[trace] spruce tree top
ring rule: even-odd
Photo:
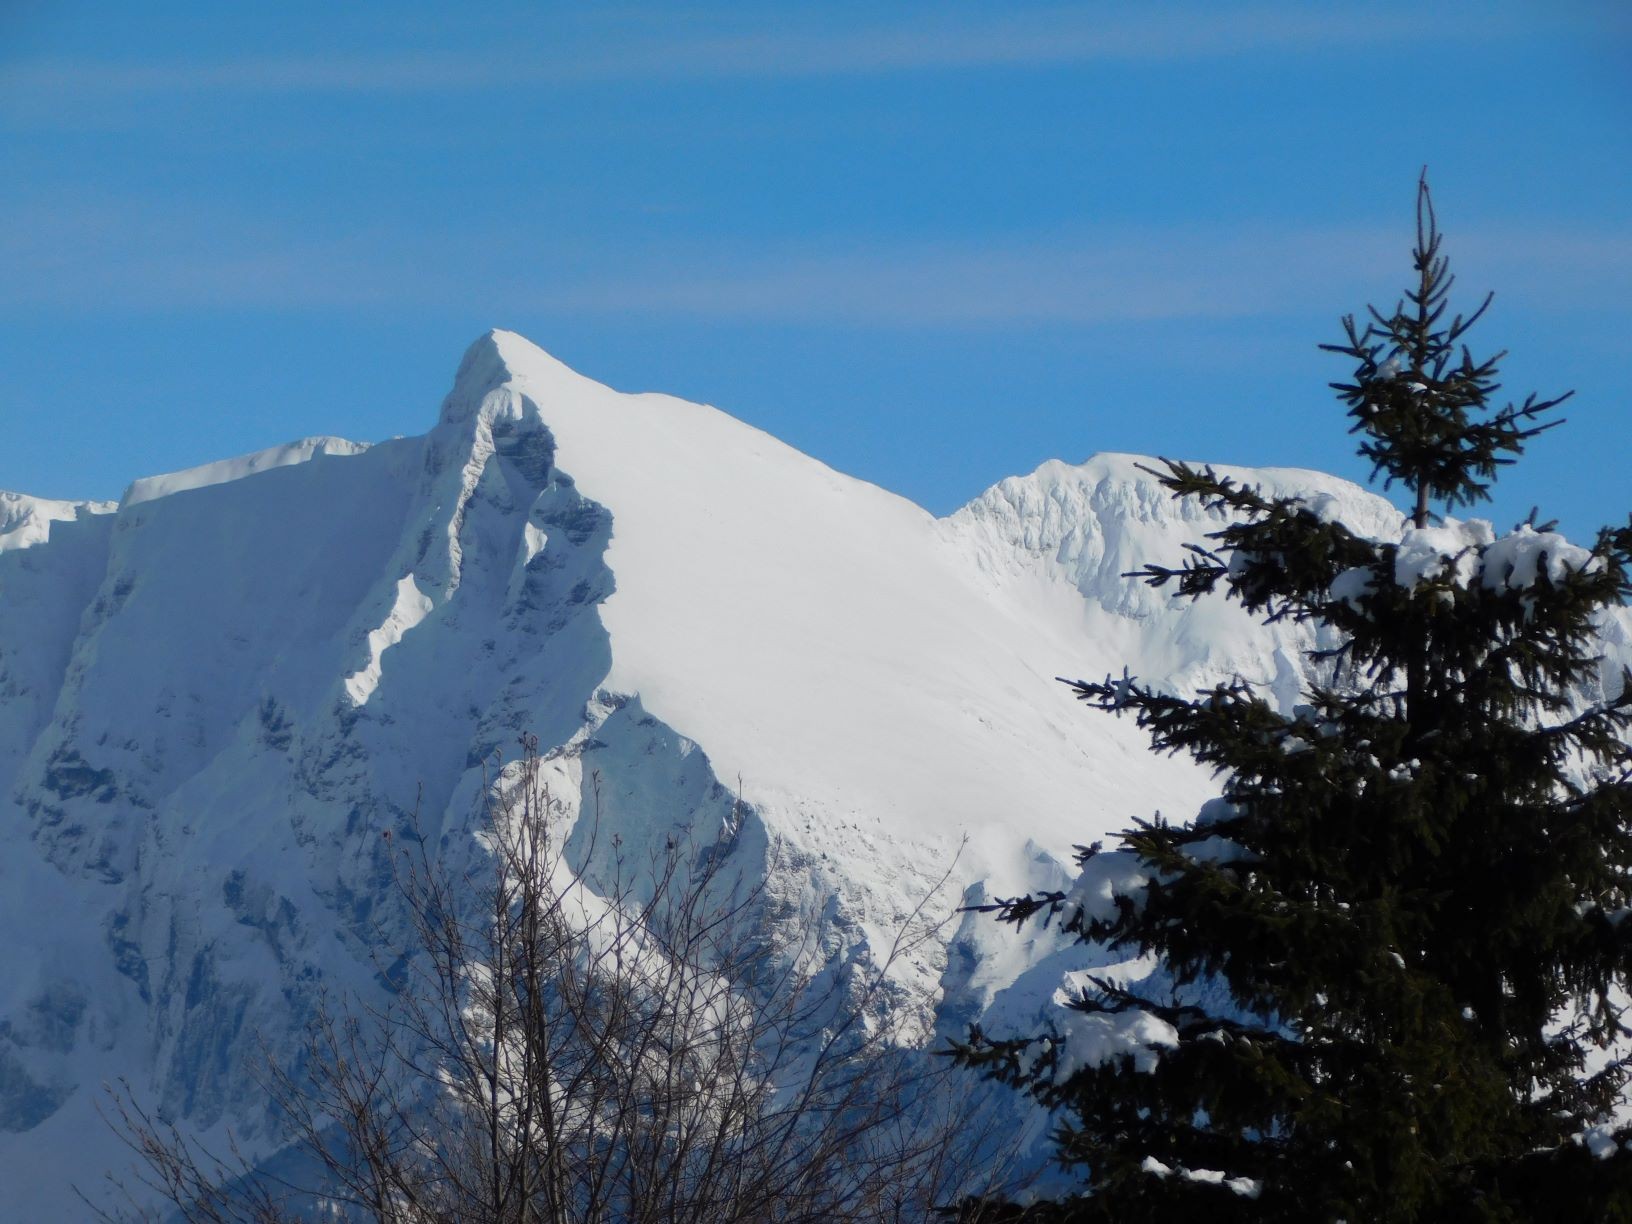
[[[1416,286],[1390,314],[1343,322],[1353,381],[1334,384],[1383,483],[1403,485],[1414,503],[1397,539],[1366,539],[1294,498],[1269,498],[1205,468],[1169,462],[1162,479],[1175,496],[1200,498],[1234,517],[1177,568],[1152,563],[1133,576],[1192,599],[1222,593],[1265,619],[1315,623],[1326,647],[1310,657],[1303,703],[1290,711],[1240,679],[1188,698],[1124,678],[1072,684],[1085,703],[1137,719],[1159,750],[1185,752],[1223,775],[1222,795],[1190,825],[1138,819],[1113,850],[1082,849],[1077,886],[988,906],[1005,922],[1056,921],[1107,959],[1145,962],[1096,976],[1045,1035],[972,1034],[953,1054],[1057,1110],[1059,1160],[1085,1177],[1080,1193],[1024,1212],[1030,1219],[1169,1220],[1193,1210],[1210,1219],[1306,1221],[1632,1219],[1632,1136],[1613,1120],[1628,1083],[1624,1013],[1632,954],[1632,683],[1602,666],[1598,618],[1632,594],[1632,527],[1602,531],[1590,550],[1528,523],[1499,538],[1486,522],[1431,521],[1431,507],[1475,504],[1563,397],[1492,408],[1497,359],[1474,360],[1462,340],[1484,309],[1447,319],[1450,279],[1425,182],[1419,187]]]
[[[1414,492],[1414,524],[1426,527],[1432,501],[1453,508],[1485,501],[1498,467],[1514,462],[1528,439],[1562,421],[1537,422],[1568,398],[1568,394],[1542,401],[1534,395],[1490,413],[1490,400],[1500,388],[1494,377],[1505,351],[1476,361],[1462,339],[1492,303],[1490,294],[1471,315],[1444,319],[1453,282],[1441,243],[1426,176],[1418,183],[1416,244],[1411,256],[1417,281],[1388,316],[1368,307],[1369,320],[1363,332],[1352,315],[1343,319],[1346,343],[1320,347],[1356,360],[1353,382],[1333,384],[1354,422],[1351,431],[1364,435],[1358,451],[1373,462],[1373,477],[1382,474],[1385,489],[1398,482]]]

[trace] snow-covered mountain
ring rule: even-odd
[[[89,1189],[121,1153],[95,1112],[101,1083],[119,1076],[190,1129],[264,1140],[264,1099],[247,1073],[264,1039],[275,1053],[292,1051],[322,984],[369,989],[373,932],[392,890],[387,833],[407,827],[468,845],[491,755],[530,730],[548,752],[557,797],[577,806],[599,776],[603,827],[634,849],[684,828],[705,843],[726,835],[738,866],[804,907],[832,907],[855,963],[880,955],[910,908],[950,865],[945,903],[1062,882],[1070,849],[1155,809],[1190,814],[1215,786],[1188,762],[1154,757],[1134,727],[1079,711],[1056,676],[1132,671],[1184,690],[1237,674],[1295,699],[1302,668],[1295,632],[1265,630],[1222,601],[1179,604],[1120,575],[1146,561],[1171,561],[1218,522],[1195,505],[1174,502],[1131,457],[1106,455],[1005,480],[946,519],[831,469],[717,410],[658,395],[623,395],[576,374],[517,335],[494,331],[471,346],[431,432],[367,447],[326,437],[133,484],[118,506],[0,495],[0,1180],[19,1219],[72,1218],[71,1180]],[[899,1003],[947,1029],[1059,983],[1043,947],[972,917],[894,970]],[[1240,474],[1272,492],[1295,492],[1369,535],[1397,532],[1400,515],[1379,497],[1319,473],[1265,469]]]

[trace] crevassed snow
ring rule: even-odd
[[[1078,649],[1058,674],[1097,676],[1120,673],[1125,663],[1141,678],[1186,693],[1237,677],[1263,686],[1288,708],[1300,700],[1301,652],[1318,644],[1313,631],[1266,631],[1236,603],[1219,598],[1191,602],[1123,576],[1153,560],[1172,565],[1183,558],[1185,545],[1223,527],[1228,517],[1191,499],[1175,499],[1147,469],[1161,469],[1157,460],[1137,456],[1102,453],[1076,465],[1050,460],[1029,475],[1005,478],[945,521],[990,585],[1074,628],[1074,637],[1099,649]],[[1403,515],[1385,499],[1329,475],[1295,469],[1215,467],[1217,472],[1275,496],[1298,497],[1321,517],[1340,520],[1360,535],[1395,538]]]

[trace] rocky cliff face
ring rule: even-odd
[[[1070,848],[1149,812],[1192,813],[1213,786],[1187,762],[1153,758],[1133,727],[1081,714],[1054,677],[1122,669],[1186,688],[1238,674],[1295,699],[1306,641],[1257,626],[1223,603],[1181,606],[1120,576],[1148,560],[1171,561],[1217,522],[1202,508],[1175,504],[1130,457],[1105,456],[1004,481],[946,520],[828,468],[716,410],[657,395],[621,395],[575,374],[518,336],[496,331],[473,345],[430,433],[366,447],[324,438],[135,484],[117,507],[0,496],[0,1174],[25,1218],[63,1218],[71,1180],[89,1188],[120,1153],[94,1113],[100,1084],[118,1076],[190,1129],[266,1143],[265,1103],[248,1073],[264,1040],[275,1054],[293,1051],[320,988],[379,991],[375,948],[395,922],[388,836],[416,828],[452,854],[470,854],[493,756],[534,732],[569,815],[598,784],[601,827],[635,850],[681,832],[721,851],[792,911],[836,914],[833,955],[854,966],[878,959],[910,909],[950,865],[945,903],[1063,881]],[[1059,982],[1054,949],[970,919],[893,969],[893,1000],[929,1030],[955,1028],[991,1008],[1041,1006]],[[1277,491],[1296,491],[1368,534],[1397,532],[1400,516],[1378,497],[1315,472],[1243,473]]]

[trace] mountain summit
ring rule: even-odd
[[[123,1155],[95,1113],[100,1084],[117,1077],[193,1133],[218,1136],[229,1126],[253,1152],[267,1148],[266,1102],[252,1075],[263,1041],[276,1057],[296,1050],[320,989],[379,991],[373,952],[395,919],[389,835],[430,837],[446,854],[469,855],[494,757],[536,733],[568,819],[597,802],[601,829],[635,853],[680,833],[718,849],[795,911],[839,913],[844,964],[876,964],[911,905],[951,869],[939,906],[1061,882],[1073,841],[1157,810],[1188,816],[1214,789],[1197,768],[1152,756],[1136,729],[1082,718],[1056,675],[1099,675],[1130,660],[1146,678],[1185,689],[1237,674],[1296,700],[1306,642],[1208,602],[1178,606],[1120,576],[1147,561],[1171,561],[1219,521],[1168,496],[1131,456],[1104,456],[1004,480],[946,519],[830,468],[718,410],[657,394],[623,395],[581,376],[516,334],[494,330],[470,347],[430,432],[368,446],[322,438],[135,483],[120,504],[52,503],[0,493],[0,1097],[0,1176],[22,1218],[58,1218]],[[1000,1008],[1034,1007],[1060,984],[1047,939],[1023,947],[975,920],[892,967],[892,997],[926,1036]],[[1236,472],[1375,535],[1399,531],[1400,514],[1380,498],[1317,472]]]

